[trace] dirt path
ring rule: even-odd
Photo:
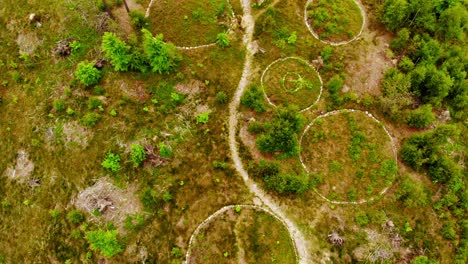
[[[253,57],[252,50],[252,42],[255,22],[254,18],[251,14],[250,0],[241,0],[242,7],[244,12],[242,19],[242,25],[245,30],[243,42],[246,47],[246,54],[242,76],[241,78],[233,99],[229,106],[229,143],[232,159],[236,169],[241,176],[251,192],[255,194],[278,218],[282,219],[286,226],[293,240],[299,259],[299,263],[310,263],[307,243],[303,235],[295,223],[286,217],[281,208],[274,202],[272,198],[265,193],[254,181],[250,179],[248,174],[244,167],[238,151],[238,144],[236,140],[236,134],[238,122],[238,112],[237,110],[243,93],[250,81]]]

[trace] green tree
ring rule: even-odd
[[[410,38],[410,32],[407,28],[403,28],[397,32],[397,38],[393,39],[390,43],[390,47],[394,50],[396,51],[400,51],[407,45]]]
[[[131,145],[130,160],[132,161],[133,165],[135,168],[140,166],[146,159],[146,153],[144,147],[139,144],[133,144]]]
[[[267,109],[264,103],[264,96],[262,91],[257,85],[253,84],[251,84],[244,93],[241,98],[241,104],[254,109],[258,112],[263,112]]]
[[[408,19],[409,5],[407,0],[385,0],[384,5],[384,9],[382,18],[382,21],[387,27],[390,31],[395,31],[403,26],[404,22]]]
[[[292,156],[298,154],[298,139],[297,134],[302,127],[304,120],[295,107],[291,106],[287,107],[278,107],[276,110],[274,119],[265,125],[265,133],[258,136],[256,143],[261,152],[272,153],[279,152],[286,156]]]
[[[124,41],[120,40],[114,33],[110,32],[105,32],[102,39],[102,43],[101,47],[104,52],[104,57],[110,60],[111,65],[113,66],[115,71],[127,71],[132,58],[129,52],[131,47],[127,45]]]
[[[123,246],[118,240],[118,230],[108,230],[106,231],[99,229],[95,231],[88,231],[85,236],[85,239],[89,242],[91,250],[96,250],[100,252],[105,257],[109,258],[123,251]]]
[[[456,39],[457,40],[462,40],[466,31],[467,27],[468,19],[468,13],[466,9],[460,3],[454,6],[443,11],[438,21],[439,30],[439,35],[443,35],[446,40]]]
[[[179,61],[181,60],[180,56],[177,52],[176,47],[171,43],[167,43],[163,41],[163,36],[164,35],[160,34],[155,37],[146,29],[141,29],[144,37],[143,44],[144,51],[148,59],[152,69],[152,71],[160,74],[173,72],[177,66]]]
[[[85,61],[83,61],[78,64],[77,69],[75,73],[76,78],[83,84],[86,86],[89,86],[97,84],[102,76],[101,71],[97,69],[94,67],[94,63]]]
[[[432,106],[428,104],[421,106],[415,110],[410,111],[407,120],[408,125],[411,127],[419,128],[423,128],[427,127],[435,120],[435,116],[432,111]]]
[[[78,210],[71,210],[67,215],[67,219],[70,223],[75,224],[79,224],[85,220],[85,216],[84,216],[83,212],[82,212]]]

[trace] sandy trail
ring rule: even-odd
[[[245,60],[241,78],[233,99],[229,106],[229,145],[232,159],[236,169],[241,176],[251,192],[257,196],[269,209],[281,219],[283,220],[294,242],[299,259],[299,263],[310,263],[307,243],[303,235],[295,223],[286,217],[281,208],[274,202],[272,198],[268,195],[250,178],[244,167],[238,151],[238,144],[236,140],[236,133],[238,122],[238,109],[241,97],[250,81],[253,57],[252,50],[252,44],[255,22],[254,18],[251,13],[250,0],[241,0],[242,7],[244,12],[242,19],[242,24],[245,31],[243,39],[243,43],[247,47]]]

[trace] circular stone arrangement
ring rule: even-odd
[[[234,13],[229,0],[212,0],[208,1],[188,0],[181,0],[177,1],[156,1],[150,5],[151,12],[147,11],[149,15],[148,19],[152,22],[152,30],[154,34],[163,34],[165,40],[174,43],[178,48],[185,49],[193,49],[212,46],[216,44],[216,38],[218,33],[222,33],[230,30],[234,17]]]
[[[313,106],[320,98],[322,91],[322,80],[319,74],[313,66],[303,59],[295,57],[287,57],[275,61],[268,65],[262,74],[261,79],[261,85],[266,98],[269,103],[274,106],[285,104],[294,104],[298,106],[301,112],[306,110]]]
[[[314,119],[306,128],[300,140],[300,161],[312,180],[316,185],[314,189],[320,196],[330,202],[340,204],[359,204],[367,202],[386,192],[397,174],[396,151],[392,137],[383,125],[369,113],[356,110],[340,110],[327,113]]]
[[[361,34],[364,28],[366,21],[366,15],[363,6],[356,0],[308,0],[305,5],[304,16],[304,21],[307,27],[313,36],[324,43],[332,45],[340,45],[347,44],[357,39]]]
[[[210,216],[197,227],[190,239],[189,246],[186,257],[186,264],[207,263],[270,263],[273,261],[280,263],[297,263],[297,256],[295,247],[287,229],[279,218],[268,210],[258,206],[250,205],[230,205],[222,208]]]

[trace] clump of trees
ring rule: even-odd
[[[405,163],[414,169],[420,171],[425,171],[434,182],[442,184],[443,195],[433,205],[436,212],[447,215],[441,234],[447,239],[455,241],[458,245],[454,263],[466,263],[468,256],[468,229],[466,225],[465,215],[468,208],[468,190],[465,183],[466,175],[466,171],[459,161],[463,158],[460,153],[464,151],[463,145],[461,143],[461,135],[466,134],[466,128],[455,125],[442,125],[431,131],[414,135],[404,141],[400,151],[400,157]],[[406,203],[414,204],[414,200],[408,192],[408,190],[421,193],[420,189],[407,183],[403,190],[396,193]]]
[[[260,162],[251,164],[250,168],[254,176],[262,179],[268,189],[274,190],[280,194],[301,194],[309,189],[309,178],[307,174],[288,173],[280,172],[280,165],[276,162],[272,162],[265,160],[261,160]]]
[[[260,134],[257,139],[256,144],[260,151],[266,153],[278,154],[282,157],[288,157],[297,155],[299,150],[298,141],[298,134],[302,128],[304,123],[304,119],[300,114],[296,106],[290,106],[286,107],[277,107],[273,120],[263,124],[263,133]]]
[[[397,33],[397,37],[392,41],[390,47],[403,58],[396,69],[392,69],[385,77],[384,84],[384,93],[381,103],[386,113],[395,120],[399,120],[399,112],[411,112],[414,108],[415,103],[420,102],[437,108],[447,106],[450,110],[452,118],[463,120],[467,119],[468,93],[466,86],[466,55],[463,51],[465,46],[468,16],[466,6],[460,0],[446,1],[400,0],[385,0],[382,12],[381,20],[389,30]],[[411,118],[410,125],[417,127],[426,127],[430,118],[425,118],[424,122],[413,122],[415,118]],[[416,111],[428,113],[428,106]],[[386,89],[385,84],[398,87],[395,89]],[[406,117],[400,120],[409,120]]]
[[[263,92],[259,86],[255,84],[251,84],[244,93],[241,98],[241,104],[248,107],[253,109],[258,112],[263,112],[267,109],[266,108],[264,101],[264,96]]]

